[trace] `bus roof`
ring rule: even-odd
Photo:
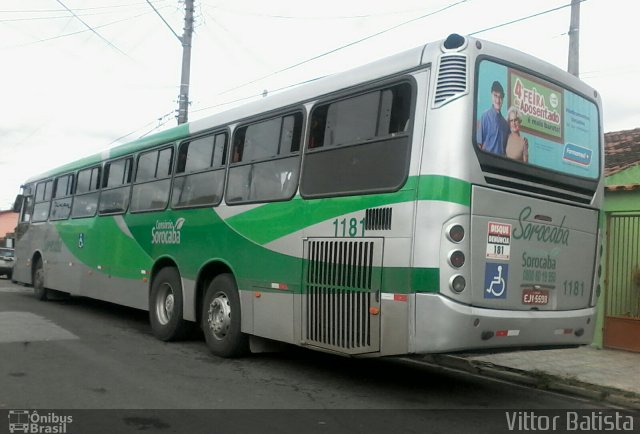
[[[326,97],[343,89],[366,83],[418,68],[429,63],[440,50],[445,40],[439,40],[366,64],[350,70],[323,77],[236,107],[129,142],[63,165],[28,179],[26,183],[48,178],[98,164],[102,161],[120,157],[149,148],[182,139],[194,134],[215,128],[228,126],[259,114],[264,114],[280,109],[309,102],[321,96]],[[540,61],[539,71],[550,78],[554,78],[590,98],[594,97],[594,91],[590,86],[553,65]],[[503,52],[509,52],[512,61],[525,63],[535,58],[517,50],[482,40],[482,44],[487,47],[497,48]],[[477,38],[465,37],[466,43],[470,45],[476,43]],[[597,99],[601,98],[595,93]]]
[[[420,66],[425,45],[346,71],[334,74],[305,83],[288,90],[276,93],[255,101],[150,135],[71,162],[32,177],[26,181],[27,184],[39,180],[48,178],[98,164],[102,161],[119,157],[152,147],[184,138],[190,134],[194,134],[217,127],[229,125],[260,113],[265,113],[285,107],[306,102],[321,95],[326,95],[344,88],[362,83],[369,82],[377,78],[391,75]]]

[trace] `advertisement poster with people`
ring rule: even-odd
[[[595,179],[599,174],[599,149],[598,112],[595,104],[583,97],[549,82],[516,69],[484,59],[479,65],[478,86],[476,105],[476,131],[475,144],[482,150],[515,160],[568,174]]]

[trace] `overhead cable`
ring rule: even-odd
[[[60,0],[55,0],[62,6],[84,25],[93,33],[114,49],[122,54],[127,57],[129,57],[128,54],[123,51],[97,32],[97,31],[78,16],[73,10],[69,8]]]

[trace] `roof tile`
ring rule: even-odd
[[[640,128],[635,128],[637,129],[605,133],[605,177],[621,171],[635,165],[640,164]]]

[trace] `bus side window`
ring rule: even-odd
[[[380,90],[340,101],[330,105],[328,109],[325,128],[324,141],[324,146],[335,146],[370,139],[377,136],[377,124],[380,105]]]
[[[227,146],[227,133],[221,133],[193,139],[180,145],[178,153],[178,163],[175,176],[172,195],[172,207],[176,208],[183,207],[208,206],[217,205],[221,199],[224,186],[225,164],[225,158]]]
[[[54,184],[53,200],[51,205],[50,218],[52,220],[61,220],[66,219],[69,217],[71,210],[73,189],[74,185],[74,174],[69,174],[58,177],[55,181]]]
[[[404,86],[400,86],[392,90],[384,91],[390,94],[392,100],[389,109],[390,111],[388,129],[388,134],[408,133],[411,120],[412,94],[410,86],[406,85]]]
[[[51,197],[52,195],[53,183],[52,179],[47,181],[39,182],[36,186],[35,202],[32,221],[37,222],[46,221],[49,215],[50,203]]]
[[[23,206],[23,210],[20,221],[26,223],[30,222],[31,220],[31,216],[33,212],[34,203],[33,196],[28,196],[26,197],[25,198],[25,202]]]
[[[96,213],[98,205],[100,182],[100,167],[92,167],[78,172],[76,190],[71,213],[71,218],[93,217]]]
[[[232,164],[230,168],[226,193],[226,201],[230,204],[253,202],[261,202],[287,200],[293,197],[297,189],[302,129],[302,113],[294,113],[289,115],[273,118],[238,128],[234,135],[234,146],[232,154]]]
[[[141,153],[138,158],[136,176],[131,195],[131,212],[137,212],[159,210],[166,208],[169,198],[174,148],[173,146]]]
[[[314,111],[311,121],[309,140],[308,146],[310,149],[324,146],[324,137],[327,113],[328,109],[328,105],[319,108]]]
[[[28,185],[23,187],[22,203],[21,209],[16,211],[20,212],[19,223],[30,223],[31,221],[34,209],[34,194],[32,185]]]
[[[128,157],[121,159],[105,163],[104,173],[105,173],[102,183],[103,190],[100,195],[98,211],[100,215],[107,214],[123,213],[127,210],[129,203],[129,195],[132,167],[132,157]]]

